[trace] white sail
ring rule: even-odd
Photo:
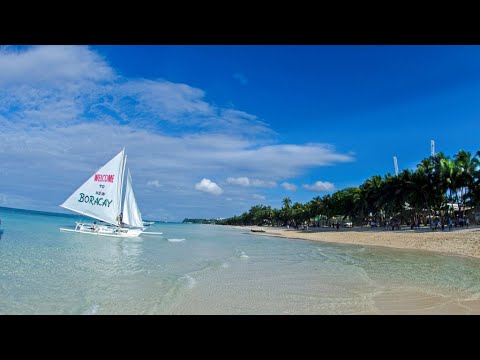
[[[131,226],[138,227],[144,227],[141,215],[135,198],[132,186],[132,182],[130,172],[131,171],[127,170],[127,179],[125,191],[125,196],[123,210],[123,222]]]
[[[118,225],[117,217],[121,211],[122,189],[125,164],[125,154],[124,149],[94,174],[81,186],[60,206],[73,211],[114,225]]]

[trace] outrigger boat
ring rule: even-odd
[[[123,205],[122,210],[122,190],[127,157],[124,149],[94,174],[67,199],[64,203],[60,205],[62,207],[97,220],[103,223],[97,224],[98,223],[76,222],[75,229],[59,228],[62,231],[117,237],[136,237],[143,233],[147,227],[143,221],[134,195],[130,172],[128,169],[127,174]],[[160,233],[148,233],[151,234],[162,234]]]

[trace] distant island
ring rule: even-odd
[[[182,223],[201,224],[223,224],[224,218],[208,219],[193,219],[185,218],[182,222]]]

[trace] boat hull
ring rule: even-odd
[[[145,228],[128,228],[118,227],[106,225],[101,225],[82,223],[77,223],[75,229],[61,228],[60,227],[60,231],[71,232],[86,234],[102,236],[119,237],[137,237],[142,234]]]

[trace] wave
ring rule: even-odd
[[[186,287],[190,289],[194,287],[197,282],[196,279],[189,275],[184,275],[186,276],[181,277],[181,279],[186,281]]]
[[[170,241],[168,242],[181,242],[187,240],[184,238],[171,238],[166,240]]]

